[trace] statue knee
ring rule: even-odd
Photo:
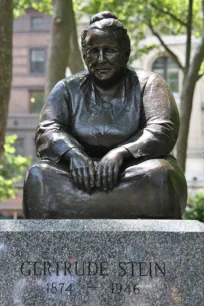
[[[42,172],[41,165],[39,164],[34,164],[27,172],[25,178],[25,184],[29,182],[36,182],[34,183],[41,181],[42,179]]]
[[[157,177],[157,176],[161,177],[162,175],[162,177],[167,179],[170,171],[169,162],[167,160],[161,159],[157,159],[155,165],[154,169],[153,170],[154,175]]]
[[[24,218],[29,219],[33,219],[31,218],[37,219],[40,217],[38,216],[37,211],[41,212],[40,218],[48,218],[48,214],[46,208],[43,204],[44,204],[44,197],[43,176],[43,167],[42,163],[35,163],[27,172],[25,178],[24,190],[23,195],[23,214]]]
[[[153,171],[153,178],[154,184],[158,185],[159,188],[162,188],[162,186],[168,189],[173,191],[175,187],[175,185],[178,181],[179,179],[179,175],[172,166],[170,162],[167,160],[158,159],[156,163],[155,167]]]

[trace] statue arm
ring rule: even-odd
[[[179,116],[176,104],[173,96],[166,82],[159,75],[153,74],[149,79],[146,84],[143,96],[143,100],[141,112],[140,128],[137,133],[124,143],[120,145],[126,149],[136,158],[138,158],[142,156],[153,157],[161,156],[169,154],[172,150],[177,140],[179,128]]]
[[[37,156],[43,159],[49,159],[56,162],[59,162],[61,158],[65,153],[68,154],[68,152],[74,148],[77,150],[83,150],[81,145],[69,132],[71,121],[69,94],[64,79],[63,81],[58,82],[51,92],[43,109],[41,115],[40,122],[38,128],[36,132],[36,140]]]

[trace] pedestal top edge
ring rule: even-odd
[[[198,221],[192,220],[153,220],[139,219],[135,220],[119,219],[96,219],[82,220],[78,219],[60,220],[45,220],[0,220],[0,232],[23,232],[38,231],[42,232],[51,231],[55,232],[59,231],[66,232],[70,232],[77,231],[82,232],[86,231],[97,232],[124,232],[128,231],[133,232],[180,232],[178,233],[187,232],[191,233],[194,232],[204,232],[204,224]]]

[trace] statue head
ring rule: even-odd
[[[106,11],[92,16],[89,26],[83,31],[81,40],[82,46],[83,57],[90,73],[94,74],[95,77],[100,80],[109,80],[114,78],[118,75],[123,71],[127,64],[129,58],[130,52],[130,40],[126,30],[121,22],[117,18],[115,15],[110,12]]]

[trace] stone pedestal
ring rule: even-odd
[[[194,221],[153,220],[42,220],[24,220],[20,221],[0,221],[0,306],[79,306],[83,305],[92,306],[166,306],[170,305],[187,306],[200,306],[204,305],[203,299],[204,269],[203,259],[204,255],[204,224]]]

